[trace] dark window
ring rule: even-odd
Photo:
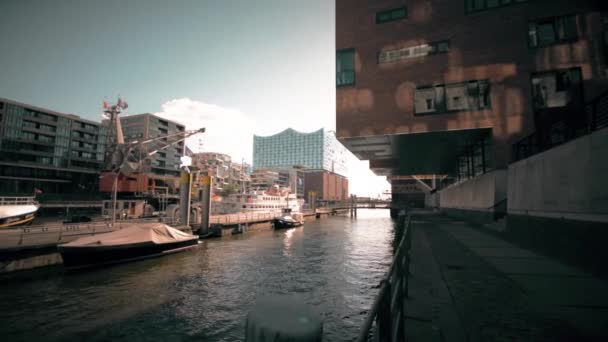
[[[490,97],[490,86],[488,80],[475,80],[473,81],[443,85],[438,85],[431,87],[422,87],[415,90],[415,114],[427,114],[457,111],[463,111],[482,110],[491,108]]]
[[[532,47],[541,47],[564,42],[576,41],[578,37],[578,31],[577,27],[576,16],[571,15],[569,16],[557,17],[531,22],[529,24],[529,45]]]
[[[37,124],[35,122],[27,121],[23,121],[23,127],[32,128],[36,129],[37,128]]]
[[[406,18],[408,14],[407,9],[406,7],[400,7],[402,8],[398,8],[384,11],[376,13],[376,24],[380,24],[401,19]]]
[[[342,86],[351,85],[355,84],[355,78],[354,49],[350,49],[344,50],[337,51],[336,64],[336,86]]]
[[[536,109],[562,107],[566,106],[572,101],[576,100],[580,95],[580,89],[582,78],[580,68],[574,68],[572,69],[551,71],[534,74],[531,79],[532,85],[533,104]]]
[[[449,41],[445,40],[445,41],[434,42],[429,44],[430,48],[429,54],[432,54],[445,53],[449,52]]]
[[[465,0],[465,8],[466,12],[473,12],[496,8],[515,4],[528,2],[530,0]]]

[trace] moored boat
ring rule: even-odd
[[[65,266],[71,269],[93,267],[125,262],[160,256],[185,250],[198,245],[198,237],[181,231],[161,223],[135,223],[114,232],[85,237],[57,246]]]
[[[214,200],[211,207],[212,215],[219,215],[241,213],[271,213],[277,215],[281,214],[282,208],[290,208],[294,212],[299,211],[303,203],[303,199],[298,199],[295,194],[291,194],[289,189],[283,188],[282,190],[278,185],[274,185],[265,191],[255,190],[248,193],[230,195],[223,198]]]
[[[282,215],[278,216],[279,217],[274,218],[273,223],[275,229],[286,229],[298,227],[303,225],[303,218],[301,214],[292,214],[290,208],[284,208]]]
[[[39,205],[33,196],[31,197],[0,197],[0,228],[7,228],[21,225],[30,224],[34,219],[39,208]]]

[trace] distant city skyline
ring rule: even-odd
[[[227,153],[234,158],[251,161],[253,134],[271,135],[291,126],[303,132],[311,132],[323,128],[335,131],[335,61],[334,2],[321,0],[300,1],[268,0],[252,2],[244,0],[212,1],[111,0],[107,1],[29,1],[5,0],[0,3],[0,12],[5,15],[0,24],[0,38],[7,46],[0,55],[0,96],[17,101],[97,121],[101,120],[101,104],[104,99],[113,102],[119,95],[129,103],[127,114],[153,113],[184,123],[189,129],[202,125],[208,128],[202,139],[204,149]],[[353,156],[348,162],[353,193],[373,195],[389,188],[386,180],[374,176],[367,168],[367,162],[356,161]],[[189,146],[200,145],[191,139]],[[24,17],[30,24],[23,26]]]

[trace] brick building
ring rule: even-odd
[[[518,143],[533,134],[536,145],[555,144],[585,127],[587,118],[582,106],[606,89],[607,54],[605,5],[600,1],[538,0],[387,0],[379,1],[357,0],[336,0],[336,56],[337,136],[358,158],[370,161],[370,168],[377,174],[394,178],[406,175],[446,175],[444,186],[490,174],[486,193],[471,197],[460,196],[459,207],[485,210],[504,199],[506,184],[505,169],[516,157]],[[399,198],[399,193],[393,192],[393,198]]]

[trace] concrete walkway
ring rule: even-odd
[[[406,303],[407,313],[406,327],[410,341],[585,341],[608,340],[608,283],[576,269],[513,245],[494,236],[471,227],[466,223],[435,215],[415,215],[412,219],[412,257],[410,287],[410,297]]]

